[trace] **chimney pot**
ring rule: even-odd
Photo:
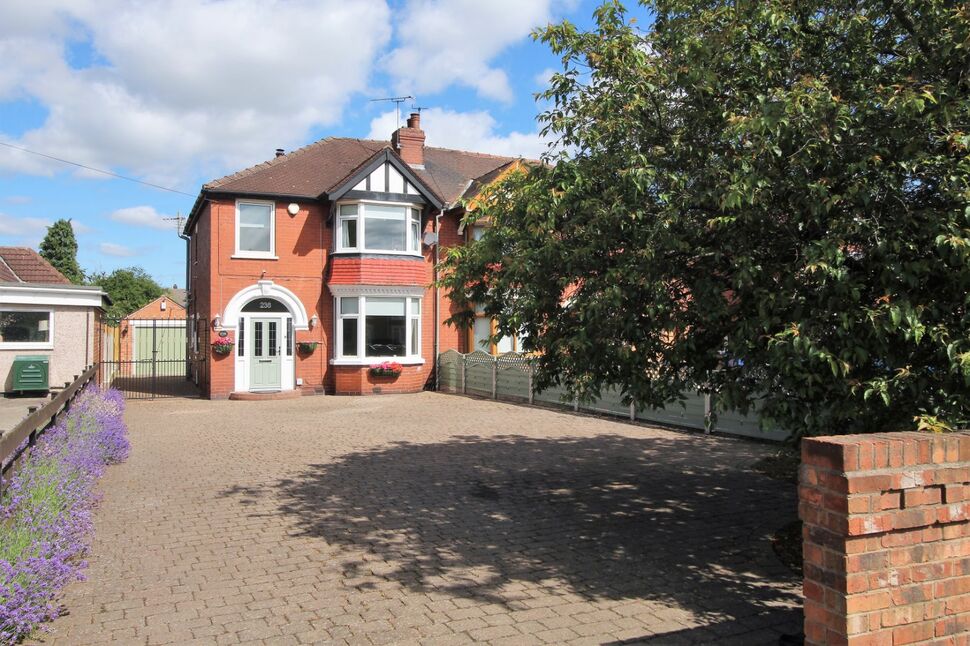
[[[275,157],[279,157],[284,156],[285,152],[283,148],[277,148],[275,151]]]
[[[407,128],[420,129],[420,112],[412,112],[407,120]]]

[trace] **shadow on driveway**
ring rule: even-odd
[[[412,590],[516,606],[534,597],[529,590],[570,593],[588,600],[648,600],[692,614],[687,624],[735,625],[739,631],[768,627],[793,633],[801,626],[799,580],[778,562],[769,545],[770,533],[796,516],[795,490],[736,464],[745,454],[734,442],[701,442],[683,438],[634,438],[617,435],[547,439],[504,434],[490,437],[464,436],[429,444],[401,442],[336,458],[332,463],[308,466],[302,473],[278,483],[279,512],[292,520],[298,533],[367,552],[384,565],[378,573],[370,561],[349,564],[346,575],[365,587],[384,578]],[[266,492],[236,489],[224,492],[243,501]]]

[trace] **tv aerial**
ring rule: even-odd
[[[400,110],[401,106],[405,101],[410,100],[414,101],[416,99],[412,96],[408,95],[406,96],[390,97],[374,99],[371,99],[370,102],[392,102],[395,104],[396,114],[396,127],[400,129]]]

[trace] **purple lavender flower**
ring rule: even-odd
[[[27,452],[0,499],[0,644],[15,643],[58,615],[57,593],[70,581],[79,579],[86,563],[83,559],[93,527],[92,514],[97,498],[94,486],[107,465],[123,461],[129,453],[127,430],[123,420],[124,398],[117,390],[103,391],[93,386],[85,389],[58,423],[41,436],[36,445]]]

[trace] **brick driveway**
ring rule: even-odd
[[[63,601],[71,613],[55,621],[45,643],[90,644],[112,641],[128,644],[332,643],[659,644],[702,643],[771,644],[800,625],[799,581],[777,562],[767,538],[774,529],[795,516],[794,491],[747,468],[770,448],[747,442],[712,438],[461,397],[428,393],[416,395],[350,398],[315,397],[273,402],[218,402],[183,400],[129,403],[132,458],[107,472],[87,581],[71,585]]]

